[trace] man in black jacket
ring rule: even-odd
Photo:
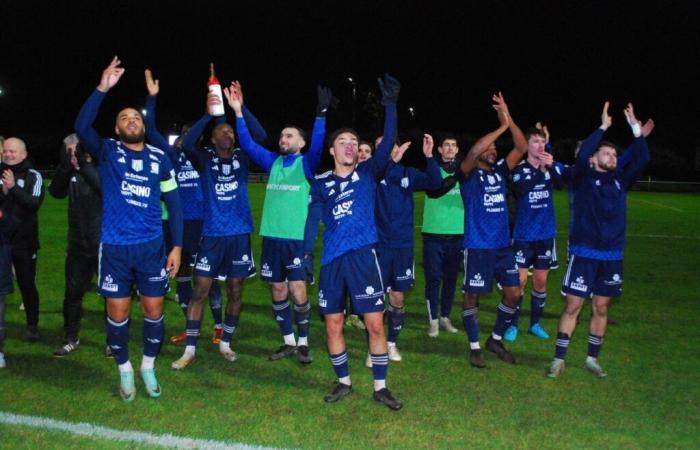
[[[101,192],[98,171],[92,162],[92,158],[80,149],[78,138],[74,133],[64,139],[60,155],[60,161],[48,192],[57,199],[68,198],[68,245],[65,263],[65,290],[63,307],[65,342],[52,354],[57,357],[62,357],[78,349],[79,345],[79,334],[83,296],[88,289],[93,276],[97,273],[101,218]]]
[[[4,141],[2,155],[2,163],[0,167],[1,180],[0,207],[15,218],[17,225],[11,237],[12,253],[12,262],[14,266],[18,285],[20,289],[25,309],[27,324],[27,340],[34,342],[39,340],[38,324],[39,314],[39,297],[35,282],[36,276],[37,253],[39,248],[37,212],[43,200],[44,194],[42,177],[27,158],[26,144],[19,138],[10,137]]]

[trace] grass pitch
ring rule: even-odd
[[[310,339],[314,363],[305,368],[292,359],[271,362],[266,358],[282,342],[271,312],[269,288],[257,278],[247,281],[244,293],[244,309],[232,345],[242,357],[232,365],[221,358],[209,339],[213,324],[206,308],[196,363],[182,372],[171,371],[169,364],[180,356],[183,348],[166,344],[156,364],[164,395],[158,400],[147,399],[139,379],[137,399],[128,405],[117,396],[118,377],[114,362],[104,358],[103,302],[94,292],[85,297],[80,350],[60,360],[50,354],[62,341],[63,260],[66,242],[66,203],[47,197],[40,213],[41,239],[38,280],[41,302],[41,343],[24,342],[24,313],[18,310],[19,292],[7,297],[6,369],[0,371],[0,412],[46,417],[72,422],[84,422],[119,429],[285,448],[659,448],[696,448],[700,437],[700,365],[696,345],[700,337],[695,314],[700,283],[697,271],[700,254],[700,198],[696,195],[631,193],[628,200],[628,246],[625,257],[624,296],[614,301],[609,315],[621,323],[609,328],[600,358],[609,378],[599,381],[582,368],[586,353],[589,306],[582,313],[583,320],[572,340],[565,373],[555,381],[543,376],[554,352],[554,340],[542,341],[527,335],[529,294],[526,298],[519,340],[511,346],[519,365],[506,365],[487,353],[487,370],[472,369],[467,362],[468,344],[464,333],[441,333],[437,339],[428,338],[421,265],[420,234],[416,228],[416,285],[407,297],[407,321],[398,343],[405,361],[390,364],[388,383],[396,396],[404,401],[404,409],[395,413],[371,400],[372,374],[363,364],[367,349],[363,333],[346,328],[354,393],[337,404],[326,405],[321,398],[331,387],[335,377],[326,353],[323,327],[318,318],[316,288],[309,290],[314,312]],[[144,443],[130,443],[0,423],[0,448],[151,448]],[[559,259],[563,267],[551,273],[543,326],[554,335],[563,303],[558,293],[564,271],[568,216],[565,194],[557,193]],[[498,292],[482,298],[480,321],[483,342],[494,323]],[[131,358],[136,368],[141,361],[141,313],[134,304],[131,327]],[[181,331],[185,323],[171,292],[166,303],[166,337]],[[259,225],[264,185],[249,186],[255,221]],[[461,325],[461,300],[456,298],[451,320]],[[416,225],[421,223],[422,195],[416,195]],[[259,258],[260,240],[256,235],[253,242],[255,256]]]

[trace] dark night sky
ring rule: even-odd
[[[341,110],[330,117],[330,127],[350,124],[351,90],[348,75],[357,80],[359,118],[365,93],[376,89],[375,76],[386,71],[402,81],[400,129],[450,130],[473,135],[489,131],[498,124],[490,107],[490,94],[502,90],[515,119],[524,127],[540,119],[549,124],[554,138],[581,138],[598,125],[601,105],[607,98],[613,102],[614,125],[610,137],[624,145],[630,138],[620,110],[626,101],[633,101],[641,118],[653,117],[658,125],[651,144],[671,148],[691,159],[700,143],[700,13],[696,2],[569,1],[353,2],[166,2],[98,1],[44,2],[3,0],[0,4],[0,86],[6,92],[0,99],[0,134],[26,137],[40,165],[52,159],[61,137],[71,131],[73,120],[82,102],[98,82],[101,71],[115,53],[121,57],[126,73],[106,102],[96,128],[108,136],[117,109],[128,104],[141,105],[145,94],[142,69],[149,66],[161,81],[158,124],[162,130],[198,118],[204,109],[208,63],[214,61],[222,83],[239,78],[245,89],[246,101],[274,137],[284,122],[310,126],[314,110],[316,82],[327,83],[341,100]],[[415,120],[407,114],[409,105],[416,109]],[[359,121],[360,129],[372,128],[364,121]]]

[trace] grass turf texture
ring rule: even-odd
[[[93,292],[85,297],[80,350],[60,360],[50,354],[62,341],[63,264],[66,230],[66,203],[47,197],[40,213],[41,237],[38,278],[41,301],[41,342],[33,344],[24,340],[24,313],[18,310],[19,292],[7,297],[6,369],[0,371],[0,411],[94,424],[120,429],[278,447],[313,448],[428,448],[465,447],[512,448],[609,448],[696,447],[699,435],[700,366],[695,345],[700,337],[694,312],[699,284],[696,269],[700,252],[700,208],[697,196],[634,192],[628,198],[628,246],[625,259],[624,297],[614,301],[609,315],[621,323],[609,327],[600,360],[609,377],[599,381],[582,368],[587,348],[587,329],[590,306],[586,305],[568,353],[567,369],[557,381],[543,376],[554,352],[554,340],[540,341],[524,332],[529,321],[529,293],[526,297],[519,341],[509,345],[519,362],[512,367],[487,354],[487,370],[469,368],[466,335],[441,332],[437,339],[428,338],[421,263],[420,232],[416,228],[416,285],[407,297],[407,321],[398,343],[405,360],[390,365],[388,382],[395,395],[404,401],[404,409],[395,414],[372,400],[372,375],[363,365],[367,350],[363,332],[346,327],[351,374],[355,392],[335,405],[324,404],[322,398],[331,388],[335,376],[327,357],[323,327],[317,316],[317,287],[309,290],[314,312],[310,340],[315,363],[303,368],[294,358],[271,362],[266,357],[282,343],[278,328],[272,317],[269,288],[256,277],[245,284],[243,314],[232,344],[242,357],[233,364],[226,362],[210,342],[212,321],[207,307],[196,362],[184,371],[172,371],[169,364],[180,356],[183,348],[166,343],[156,364],[164,395],[158,400],[148,399],[138,378],[136,400],[128,404],[118,399],[118,374],[113,361],[104,358],[103,302]],[[0,426],[1,448],[115,448],[126,444],[22,427]],[[568,217],[565,194],[556,193],[560,269],[551,272],[543,326],[554,335],[563,303],[558,293],[565,270],[565,248]],[[493,325],[499,292],[483,297],[480,319],[482,344]],[[166,338],[183,330],[184,318],[173,298],[174,288],[166,300]],[[136,368],[140,364],[142,315],[134,303],[131,327],[131,359]],[[259,225],[264,185],[249,186],[255,221]],[[457,297],[451,320],[461,324],[461,301]],[[421,223],[422,195],[416,195],[416,225]],[[254,236],[254,254],[259,257],[260,239]]]

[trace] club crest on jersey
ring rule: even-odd
[[[153,174],[158,174],[159,172],[159,164],[156,162],[151,162],[150,165],[150,172]]]
[[[550,180],[551,178],[551,176],[549,172],[545,172],[544,176],[545,180]]]
[[[409,180],[408,177],[403,177],[401,180],[401,187],[404,188],[408,188],[409,184]]]
[[[143,169],[143,161],[139,159],[140,160],[132,160],[132,169],[136,172],[141,172]]]
[[[230,175],[231,171],[231,165],[227,164],[223,164],[225,165],[222,165],[222,171],[224,175]]]
[[[488,183],[492,185],[496,183],[496,182],[495,178],[491,175],[487,175],[487,177]]]

